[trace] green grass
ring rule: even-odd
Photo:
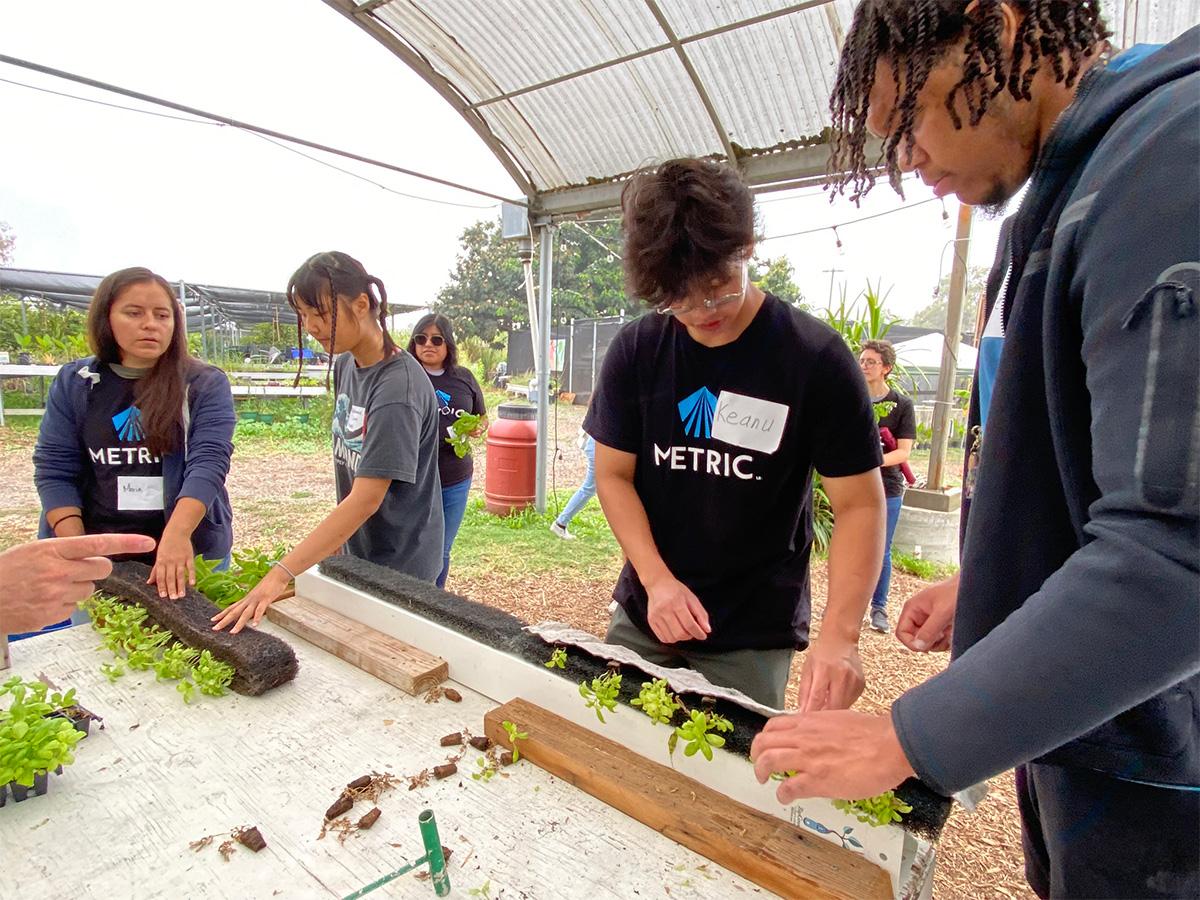
[[[531,508],[507,517],[494,516],[485,510],[482,498],[471,499],[452,551],[452,565],[456,575],[468,578],[482,578],[491,575],[516,576],[552,573],[571,578],[591,580],[615,580],[622,562],[620,549],[596,500],[591,500],[570,523],[569,529],[577,538],[573,541],[565,541],[550,533],[549,526],[554,520],[556,511],[569,499],[571,492],[563,491],[548,499],[548,514],[538,515]]]
[[[892,550],[892,565],[895,570],[929,581],[939,581],[950,577],[958,572],[958,566],[937,563]]]

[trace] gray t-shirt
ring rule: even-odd
[[[403,349],[394,356],[364,369],[358,367],[351,353],[340,354],[334,364],[335,408],[332,423],[334,465],[338,502],[349,496],[355,476],[392,479],[388,491],[378,510],[347,541],[346,550],[353,555],[433,583],[442,568],[444,527],[438,466],[439,414],[432,385],[420,364]]]

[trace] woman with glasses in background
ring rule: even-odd
[[[468,414],[481,416],[478,425],[467,433],[473,438],[482,436],[488,427],[485,402],[480,385],[468,367],[459,365],[452,323],[445,315],[431,313],[421,318],[414,327],[408,350],[423,366],[435,390],[441,425],[438,455],[438,466],[442,489],[442,502],[445,527],[442,569],[436,581],[437,587],[444,587],[448,576],[451,549],[463,519],[473,476],[473,460],[469,449],[460,457],[449,439],[453,434],[452,428],[457,419]]]
[[[628,559],[613,594],[617,603],[606,638],[661,666],[686,666],[774,708],[783,708],[794,651],[809,647],[812,472],[819,471],[838,521],[829,553],[828,598],[820,636],[806,654],[798,701],[802,709],[846,708],[862,693],[863,677],[857,649],[860,622],[879,571],[885,515],[879,440],[864,381],[846,344],[834,330],[752,284],[749,269],[756,240],[754,198],[735,170],[719,162],[680,158],[632,178],[623,192],[624,269],[629,292],[656,311],[624,327],[609,349],[584,428],[596,441],[596,482],[603,510]]]

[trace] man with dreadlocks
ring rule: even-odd
[[[1028,880],[1041,897],[1200,897],[1200,621],[1197,352],[1200,348],[1200,195],[1200,28],[1167,45],[1110,54],[1098,2],[1042,0],[861,0],[846,38],[833,96],[835,190],[859,198],[873,185],[867,134],[883,138],[882,164],[897,191],[903,172],[916,171],[938,196],[954,194],[965,203],[998,208],[1029,181],[1003,250],[1008,276],[985,331],[1003,352],[983,353],[971,408],[972,425],[986,421],[966,521],[960,577],[917,594],[904,609],[896,633],[912,650],[954,650],[948,670],[902,695],[885,717],[833,710],[773,719],[752,746],[758,778],[796,769],[778,791],[784,803],[801,796],[868,797],[914,774],[947,795],[1015,766]]]

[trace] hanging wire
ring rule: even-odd
[[[893,209],[843,222],[799,231],[765,237],[759,243],[768,241],[819,233],[824,231],[835,230],[841,228],[893,214],[906,211],[925,204],[940,201],[939,197],[930,197],[930,198]]]
[[[238,128],[237,130],[265,141],[283,150],[294,153],[308,160],[373,185],[385,191],[405,198],[453,207],[477,209],[494,209],[498,204],[471,204],[428,197],[404,192],[355,172],[306,153],[259,133]],[[129,112],[197,125],[212,127],[225,127],[224,123],[164,113],[122,105],[84,96],[54,90],[9,79],[0,78],[0,82],[56,96]]]
[[[511,202],[515,205],[526,206],[526,201],[513,199],[494,193],[375,159],[239,120],[220,114],[210,112],[169,100],[7,55],[0,53],[0,62],[123,96],[163,107],[242,130],[276,138],[371,165],[430,182],[485,197],[495,201]]]

